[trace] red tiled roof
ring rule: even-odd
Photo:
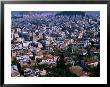
[[[79,76],[81,76],[83,73],[82,68],[79,66],[73,66],[69,68],[70,70],[70,72],[74,73]]]
[[[87,61],[84,63],[88,64],[93,63],[98,61],[94,58],[89,58],[85,60]]]

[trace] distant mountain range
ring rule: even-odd
[[[29,15],[33,14],[31,15],[36,14],[50,14],[53,15],[51,14],[56,15],[85,15],[85,14],[89,15],[94,16],[98,15],[99,17],[100,13],[99,11],[12,11],[11,14],[12,16],[23,15],[29,14]]]
[[[58,15],[83,15],[84,17],[85,13],[86,12],[78,11],[65,11],[55,14]]]

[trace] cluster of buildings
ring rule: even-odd
[[[58,15],[50,13],[42,12],[44,13],[35,13],[31,12],[26,14],[20,14],[19,11],[16,15],[12,15],[11,36],[11,53],[12,65],[11,76],[14,77],[18,77],[22,76],[27,77],[35,77],[48,76],[51,71],[51,69],[57,67],[57,63],[60,58],[60,57],[56,51],[56,50],[65,51],[63,52],[69,51],[64,56],[65,61],[65,65],[70,65],[69,69],[71,73],[73,73],[77,75],[78,76],[98,76],[94,74],[94,69],[97,69],[98,65],[99,63],[100,65],[100,18],[99,16],[95,17],[90,17],[87,15],[83,16],[78,14],[72,15]],[[68,51],[69,47],[71,49]],[[99,71],[97,72],[100,72],[100,68]],[[68,55],[69,52],[69,57]]]

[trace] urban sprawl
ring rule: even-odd
[[[85,12],[81,11],[73,11],[51,12],[47,11],[42,12],[24,11],[12,11],[11,16],[12,14],[11,21],[11,76],[14,77],[99,77],[100,75],[100,15],[95,15],[93,16]]]

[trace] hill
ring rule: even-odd
[[[64,12],[57,13],[56,16],[61,15],[80,15],[84,16],[85,14],[85,12],[79,11],[62,11]]]

